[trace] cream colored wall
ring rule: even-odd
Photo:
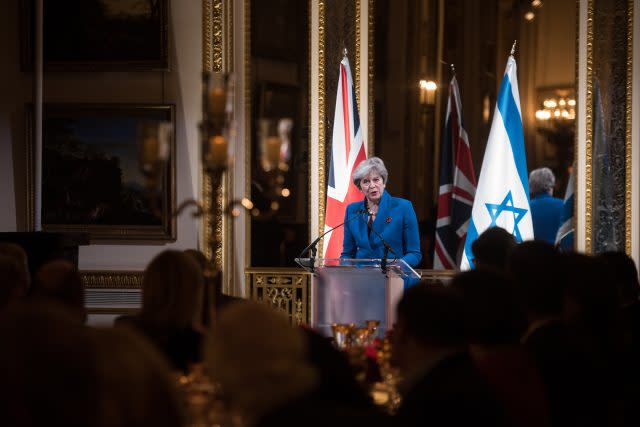
[[[193,197],[199,197],[198,144],[197,124],[200,118],[200,83],[202,64],[202,3],[195,1],[169,1],[169,30],[170,38],[169,53],[171,72],[69,73],[46,74],[44,82],[44,102],[149,103],[172,103],[176,105],[177,189],[177,202]],[[0,15],[0,113],[0,200],[2,204],[0,211],[0,231],[15,231],[24,229],[26,190],[25,181],[26,171],[24,157],[24,103],[31,100],[31,73],[21,73],[19,69],[18,6],[20,0],[4,1]],[[183,214],[177,221],[177,242],[166,245],[94,245],[80,248],[79,269],[116,270],[142,270],[155,254],[167,248],[196,248],[198,241],[198,225],[189,214]]]

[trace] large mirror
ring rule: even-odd
[[[265,213],[275,198],[263,191],[275,176],[260,164],[266,150],[265,137],[275,132],[273,122],[285,117],[292,119],[288,168],[276,178],[290,193],[289,198],[280,198],[277,210],[250,218],[247,236],[247,267],[291,267],[295,256],[322,228],[327,168],[317,177],[309,171],[315,151],[323,166],[331,147],[330,133],[338,63],[346,47],[360,98],[368,92],[359,108],[362,119],[367,121],[366,134],[368,153],[384,158],[390,173],[387,189],[394,195],[412,200],[421,228],[423,260],[419,268],[432,269],[442,132],[453,63],[460,89],[464,126],[468,135],[476,178],[480,171],[499,86],[513,42],[517,40],[515,55],[528,171],[545,166],[555,173],[554,196],[563,199],[571,172],[577,170],[578,194],[584,195],[586,208],[578,208],[578,249],[597,250],[628,247],[629,176],[626,159],[630,151],[630,105],[624,81],[629,82],[629,31],[630,1],[566,0],[488,0],[481,2],[462,0],[335,0],[317,1],[275,0],[267,2],[251,0],[244,3],[250,17],[244,30],[251,43],[245,44],[250,128],[247,132],[251,196]],[[594,83],[597,79],[605,115],[611,117],[604,129],[609,145],[611,176],[587,174],[596,170],[594,114]],[[590,25],[590,43],[580,43],[578,30]],[[322,40],[319,51],[313,51],[314,38]],[[315,98],[322,100],[320,110],[313,110]],[[585,68],[593,73],[576,82]],[[372,60],[370,69],[362,58],[363,52]],[[606,195],[599,192],[603,186],[611,190]],[[584,119],[588,125],[575,127]],[[584,44],[586,51],[575,51]]]
[[[479,2],[460,0],[412,0],[400,2],[389,0],[375,0],[375,54],[374,92],[375,114],[375,153],[384,159],[390,172],[388,188],[393,195],[410,199],[415,207],[421,230],[423,259],[420,268],[432,269],[435,228],[437,220],[436,207],[441,144],[449,84],[453,65],[460,90],[464,124],[468,136],[476,178],[479,174],[501,79],[513,41],[517,40],[515,56],[517,62],[519,89],[528,171],[547,165],[556,175],[554,195],[563,199],[573,162],[575,125],[576,2],[572,0],[539,1],[521,0],[490,0]]]
[[[295,267],[294,258],[309,242],[309,175],[308,171],[309,133],[309,2],[296,0],[248,1],[250,18],[249,76],[250,100],[250,164],[251,198],[255,206],[250,222],[250,267]],[[287,135],[283,140],[282,133],[286,130]]]

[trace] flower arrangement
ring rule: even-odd
[[[398,377],[397,371],[391,365],[391,339],[392,331],[387,331],[382,339],[377,336],[379,321],[371,320],[365,322],[365,326],[359,328],[354,324],[332,324],[332,329],[336,346],[347,354],[349,360],[354,369],[357,378],[370,393],[375,402],[390,412],[394,412],[400,401],[396,388]]]

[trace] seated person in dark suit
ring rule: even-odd
[[[190,364],[202,362],[201,350],[203,335],[201,329],[201,313],[203,286],[203,278],[199,267],[192,257],[180,251],[172,250],[165,250],[155,257],[147,267],[143,275],[142,306],[140,314],[133,316],[124,316],[116,320],[116,325],[128,325],[132,326],[152,341],[168,359],[173,367],[184,371],[188,370]]]
[[[397,322],[393,331],[393,357],[403,376],[399,389],[402,396],[402,402],[395,416],[395,425],[408,426],[432,426],[466,427],[473,425],[502,426],[507,425],[506,415],[494,392],[475,366],[467,347],[467,338],[465,332],[464,308],[461,295],[453,289],[442,285],[422,283],[406,290],[397,307]]]
[[[478,237],[472,244],[472,252],[474,256],[474,264],[476,268],[490,268],[499,271],[504,272],[506,268],[506,263],[509,252],[516,246],[516,242],[512,234],[500,227],[490,227],[478,236]]]
[[[512,277],[528,321],[528,327],[521,339],[524,346],[536,363],[542,378],[549,402],[553,426],[590,426],[599,425],[592,413],[595,407],[593,386],[589,377],[592,373],[576,346],[573,334],[564,319],[564,302],[568,277],[563,271],[568,267],[563,264],[563,258],[551,244],[543,241],[536,240],[521,243],[514,248],[509,257],[508,269]]]
[[[547,399],[542,379],[534,360],[520,343],[520,338],[526,325],[524,315],[519,306],[512,282],[495,270],[479,268],[455,275],[450,286],[462,293],[465,305],[468,334],[472,359],[483,376],[492,387],[507,413],[511,427],[537,427],[552,426]]]

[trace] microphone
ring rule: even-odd
[[[315,259],[317,252],[317,245],[322,238],[327,234],[332,231],[340,227],[341,227],[355,219],[360,217],[361,214],[366,213],[366,209],[358,209],[354,214],[354,215],[336,226],[331,228],[323,233],[319,236],[310,244],[302,250],[298,258],[302,258],[308,251],[311,251],[310,257],[310,267],[312,273],[314,271],[314,267]]]
[[[386,274],[387,270],[387,258],[390,251],[395,257],[394,261],[398,259],[398,255],[395,251],[386,241],[379,232],[376,231],[371,224],[367,221],[367,225],[368,229],[376,235],[384,246],[384,251],[383,256],[381,260],[381,268],[382,272]]]

